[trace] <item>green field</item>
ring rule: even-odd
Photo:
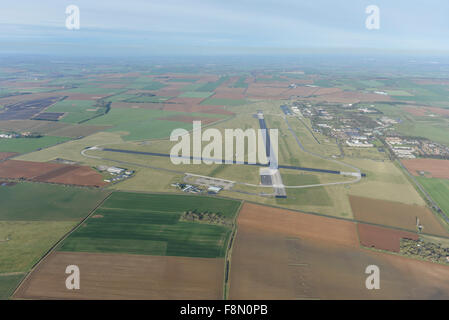
[[[214,98],[212,97],[201,102],[201,105],[221,106],[237,106],[244,105],[249,103],[250,102],[244,99],[226,99]]]
[[[64,241],[59,250],[64,251],[101,252],[115,252],[137,254],[178,256],[201,257],[223,257],[226,250],[227,241],[232,229],[228,226],[178,221],[183,212],[191,210],[220,212],[230,218],[234,217],[240,204],[238,201],[207,197],[178,195],[157,195],[119,192],[112,195],[94,214],[85,224]]]
[[[324,187],[311,187],[307,188],[290,188],[286,189],[287,193],[287,199],[276,199],[276,203],[279,205],[287,205],[291,204],[311,206],[331,206],[333,203],[326,190]],[[319,178],[313,175],[307,174],[282,174],[283,183],[288,186],[299,185],[308,185],[319,184],[320,182]]]
[[[247,88],[248,86],[248,84],[244,81],[246,80],[246,76],[243,76],[239,78],[232,86],[234,88]]]
[[[71,139],[66,137],[48,136],[44,136],[39,138],[24,138],[4,139],[0,139],[0,152],[9,152],[26,153],[40,149],[49,147],[55,145],[59,143],[65,142]]]
[[[67,100],[67,99],[58,102],[47,109],[46,108],[46,112],[85,112],[89,109],[93,109],[97,102],[92,100]]]
[[[126,140],[133,140],[156,139],[170,136],[173,129],[180,128],[190,130],[192,126],[192,123],[180,122],[176,121],[158,120],[158,118],[163,118],[174,115],[182,115],[208,117],[217,117],[216,115],[197,113],[187,113],[172,111],[141,109],[119,108],[113,108],[104,116],[96,118],[87,122],[88,125],[109,125],[114,126],[107,131],[127,133],[122,138]]]
[[[219,80],[218,80],[214,82],[209,82],[203,85],[197,89],[195,90],[198,91],[205,92],[209,92],[213,91],[219,86],[229,79],[228,75],[223,77],[220,77]]]
[[[0,187],[0,201],[1,205],[0,216],[0,299],[7,299],[23,277],[42,256],[96,207],[108,194],[104,191],[82,188],[66,187],[57,185],[38,183],[19,183],[14,186],[8,187]]]
[[[0,273],[19,272],[27,272],[51,247],[76,225],[76,221],[0,221],[0,239],[4,242],[0,242]],[[8,238],[8,241],[3,241]]]
[[[223,214],[225,217],[233,218],[241,202],[218,198],[202,196],[179,195],[159,194],[144,194],[120,192],[118,193],[113,193],[110,198],[107,199],[102,206],[102,208],[130,208],[138,210],[146,210],[151,207],[151,211],[168,212],[183,212],[187,210],[210,211],[213,209],[214,212]]]
[[[126,91],[126,89],[117,89],[107,88],[95,87],[91,85],[89,86],[83,86],[76,88],[63,90],[63,92],[89,94],[102,96],[109,95],[117,94],[121,92]]]
[[[385,90],[389,95],[394,96],[414,96],[408,92],[404,90]]]
[[[165,101],[171,98],[172,97],[157,96],[141,95],[137,95],[122,101],[134,103],[160,103]]]
[[[189,98],[206,98],[213,94],[213,92],[199,92],[191,91],[187,91],[183,93],[178,97]]]
[[[37,183],[19,183],[10,187],[0,187],[0,201],[2,210],[0,210],[0,220],[15,221],[62,221],[73,220],[78,221],[89,213],[102,200],[107,196],[105,191],[83,188],[69,187],[49,184]]]
[[[151,80],[151,78],[145,77],[141,77],[137,79],[134,82],[127,85],[127,88],[135,89],[148,90],[158,90],[166,86],[166,85],[162,83],[157,81]]]
[[[0,300],[5,300],[9,298],[12,294],[17,285],[18,285],[24,276],[26,274],[22,273],[17,273],[19,274],[10,274],[4,275],[0,274]]]
[[[98,106],[96,101],[90,100],[64,100],[58,102],[46,110],[48,112],[60,112],[66,113],[60,121],[68,123],[78,123],[92,118],[96,116],[104,114],[106,110],[105,106]]]
[[[445,214],[449,217],[449,180],[445,179],[429,178],[421,177],[417,177],[418,182],[421,184],[431,197],[438,205]]]

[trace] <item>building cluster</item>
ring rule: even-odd
[[[385,137],[385,141],[395,155],[399,158],[407,158],[412,159],[418,157],[429,157],[445,159],[449,159],[449,147],[424,139],[395,136],[394,136]]]
[[[29,132],[23,132],[19,133],[13,132],[2,132],[4,133],[0,133],[0,138],[3,139],[23,138],[29,137],[27,138],[34,137],[42,137],[40,136],[42,135]]]
[[[196,186],[191,184],[181,183],[174,183],[170,185],[174,187],[175,187],[186,193],[192,193],[196,194],[201,193],[216,194],[220,192],[223,188],[218,186]]]
[[[106,182],[111,183],[116,183],[127,179],[131,177],[134,173],[134,171],[123,168],[112,166],[107,166],[101,165],[96,167],[98,171],[108,174],[111,176],[106,179],[103,180]]]

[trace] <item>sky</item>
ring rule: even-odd
[[[370,52],[449,53],[449,1],[445,0],[313,0],[118,0],[2,0],[0,4],[0,53],[52,54],[112,56],[168,55],[273,54],[328,52]],[[70,5],[77,5],[80,11],[80,30],[70,30],[66,28],[66,8]],[[368,30],[364,24],[368,16],[365,10],[368,5],[377,5],[379,9],[380,29]]]

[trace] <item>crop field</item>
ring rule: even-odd
[[[396,252],[400,252],[400,240],[404,238],[409,239],[416,240],[420,239],[419,238],[418,234],[409,232],[395,230],[359,223],[357,224],[358,232],[361,245],[368,247],[373,247],[377,249],[386,250]]]
[[[405,159],[401,161],[410,173],[416,176],[424,176],[432,178],[436,178],[449,179],[449,160],[433,159]]]
[[[76,221],[8,221],[2,220],[0,223],[0,254],[0,273],[21,272],[27,272],[59,239],[76,225]],[[87,211],[83,213],[87,216]]]
[[[225,252],[227,241],[231,231],[230,227],[218,225],[180,221],[180,216],[186,211],[198,210],[198,212],[211,211],[232,219],[239,205],[238,201],[204,197],[168,195],[153,195],[126,193],[114,193],[105,202],[83,226],[74,233],[61,245],[60,250],[67,251],[124,253],[154,255],[181,256],[212,258],[223,257]]]
[[[237,237],[233,246],[230,274],[230,299],[409,299],[447,299],[449,295],[449,282],[448,278],[449,268],[439,265],[359,248],[354,223],[254,205],[245,204],[239,216]],[[381,290],[366,290],[365,285],[366,276],[365,267],[372,264],[378,265],[383,275]]]
[[[46,182],[70,185],[102,187],[108,184],[103,181],[102,175],[93,169],[87,166],[71,165],[55,163],[49,163],[14,160],[8,160],[0,163],[0,177],[10,179],[25,179],[38,182]]]
[[[46,148],[54,145],[68,141],[70,139],[66,137],[48,136],[44,136],[39,138],[24,138],[4,139],[0,139],[0,152],[9,152],[26,153],[37,150],[42,148]]]
[[[0,187],[0,200],[3,210],[0,211],[0,220],[9,221],[78,221],[87,215],[87,213],[94,209],[96,205],[106,197],[107,192],[99,190],[62,186],[38,183],[17,183],[16,185],[8,187]]]
[[[14,156],[18,154],[19,153],[11,152],[0,152],[0,160],[3,160]]]
[[[93,164],[99,164],[90,159],[81,155],[81,152],[84,148],[97,145],[105,144],[124,143],[119,133],[113,132],[99,132],[80,139],[71,140],[65,143],[50,147],[44,150],[34,152],[24,155],[18,157],[17,160],[47,162],[59,158],[71,160],[89,164],[93,161]]]
[[[24,120],[32,118],[35,115],[60,99],[60,97],[56,95],[53,96],[34,100],[20,101],[11,104],[7,104],[2,110],[0,114],[0,120]]]
[[[361,169],[367,176],[355,185],[351,186],[348,192],[351,195],[363,197],[373,198],[391,201],[395,201],[407,204],[424,206],[425,202],[407,179],[404,173],[391,161],[379,161],[363,159],[355,159],[345,158],[344,161]]]
[[[108,194],[102,191],[69,187],[38,183],[28,183],[22,182],[9,186],[0,186],[0,201],[2,209],[0,213],[0,299],[5,299],[9,297],[26,272],[30,271],[33,265],[53,246],[83,218],[87,216]]]
[[[413,205],[409,205],[397,202],[380,200],[376,199],[352,196],[349,197],[354,215],[357,220],[376,224],[385,225],[398,228],[406,229],[412,231],[417,231],[417,218],[419,219],[419,223],[423,226],[423,232],[429,234],[445,236],[448,236],[449,234],[434,216],[432,212],[427,208],[423,206]]]
[[[244,105],[250,103],[250,101],[243,99],[234,99],[216,98],[212,97],[201,102],[202,105],[221,106],[237,106]]]
[[[9,298],[18,284],[22,279],[25,275],[22,273],[15,273],[13,274],[0,274],[0,300],[5,300]]]
[[[209,92],[199,91],[201,92],[195,91],[187,91],[178,96],[184,98],[206,98],[213,94],[213,92]]]
[[[5,131],[10,131],[17,132],[28,131],[37,133],[45,135],[58,136],[57,134],[51,134],[51,132],[60,129],[72,126],[69,124],[60,122],[52,121],[47,121],[39,120],[41,121],[31,120],[16,120],[12,121],[0,121],[0,130]]]
[[[45,260],[21,286],[14,297],[20,299],[161,299],[182,299],[186,300],[207,299],[221,300],[223,296],[224,259],[152,256],[121,254],[110,254],[67,252],[55,252]],[[67,276],[64,272],[67,265],[76,264],[82,271],[83,284],[79,290],[67,290],[64,283]]]
[[[156,138],[164,138],[169,136],[173,129],[182,128],[190,130],[193,124],[179,121],[175,121],[157,120],[160,118],[172,116],[176,115],[181,116],[185,115],[190,116],[208,117],[208,114],[196,114],[182,113],[174,111],[140,109],[118,108],[112,108],[109,113],[104,116],[89,121],[85,124],[94,125],[110,125],[114,127],[107,131],[124,132],[128,133],[122,137],[126,140],[140,140]]]
[[[445,179],[429,178],[421,177],[417,177],[418,182],[421,184],[431,197],[438,205],[445,214],[449,217],[449,180]]]
[[[97,102],[90,100],[71,100],[65,99],[67,100],[60,101],[50,107],[46,109],[46,112],[67,113],[69,114],[63,117],[62,121],[75,123],[85,119],[88,119],[95,115],[98,108],[95,106]],[[82,120],[75,121],[71,121],[72,117],[73,119],[77,118]]]

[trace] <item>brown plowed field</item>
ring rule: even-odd
[[[265,98],[270,99],[270,98],[274,99],[277,98],[284,97],[283,93],[285,93],[288,89],[288,88],[284,83],[284,87],[274,87],[270,85],[266,84],[262,85],[253,83],[254,84],[250,84],[246,92],[246,95],[251,98]]]
[[[11,179],[23,179],[41,182],[45,182],[65,184],[85,186],[92,186],[101,187],[107,185],[103,180],[102,176],[90,167],[55,163],[50,163],[14,160],[8,160],[0,163],[0,177]]]
[[[18,154],[19,153],[11,152],[0,152],[0,161],[8,158]]]
[[[51,163],[36,162],[16,160],[8,160],[0,163],[0,177],[11,179],[21,179],[19,178],[28,179],[32,179],[39,175],[44,174],[57,169],[61,167],[61,164]]]
[[[449,116],[449,110],[447,109],[439,108],[435,107],[415,106],[403,106],[402,109],[408,112],[413,115],[418,116],[426,116],[430,114],[435,114],[443,116]]]
[[[353,196],[349,196],[349,198],[353,214],[357,220],[377,224],[406,229],[412,231],[416,231],[416,218],[418,217],[421,225],[423,225],[423,232],[425,233],[444,236],[448,236],[449,234],[434,216],[428,208],[421,206],[404,204],[397,202],[388,201],[362,197]]]
[[[244,204],[238,220],[238,229],[232,253],[229,298],[234,299],[449,299],[449,267],[368,250],[355,245],[355,223],[329,218],[300,214],[268,207]],[[366,277],[365,270],[368,265],[377,265],[380,269],[380,290],[367,290],[365,286]]]
[[[364,102],[387,101],[391,101],[391,98],[389,96],[371,93],[356,92],[350,91],[343,91],[339,92],[321,95],[310,99],[316,101],[321,101],[339,103],[351,103]]]
[[[430,174],[430,176],[434,178],[438,178],[449,179],[449,160],[433,159],[410,159],[408,160],[402,160],[402,162],[409,172],[415,176],[419,176],[419,170]]]
[[[297,96],[301,96],[306,97],[312,95],[314,95],[319,89],[320,88],[312,87],[295,87],[297,88],[288,89],[284,94],[284,96],[293,96],[291,95]]]
[[[223,99],[245,99],[246,95],[244,94],[245,88],[236,88],[220,87],[216,89],[215,88],[215,93],[212,98]]]
[[[173,98],[166,101],[166,104],[172,103],[177,104],[197,105],[206,99],[204,98],[198,98],[180,97],[176,97],[178,98]]]
[[[218,259],[135,255],[123,254],[109,254],[62,252],[55,252],[45,259],[22,284],[15,294],[13,298],[24,299],[187,299],[222,299],[222,293],[224,270],[224,259]],[[80,290],[67,290],[65,286],[66,275],[65,270],[68,265],[77,265],[80,270]]]
[[[400,239],[405,238],[415,240],[419,239],[418,235],[414,233],[390,229],[364,224],[359,223],[358,228],[360,243],[364,246],[369,247],[396,252],[400,252]]]
[[[253,229],[263,232],[270,233],[277,233],[292,237],[308,238],[321,241],[327,241],[353,247],[359,246],[357,235],[356,226],[353,222],[326,218],[325,217],[287,210],[258,205],[245,202],[239,215],[238,221],[239,229],[249,226]]]

